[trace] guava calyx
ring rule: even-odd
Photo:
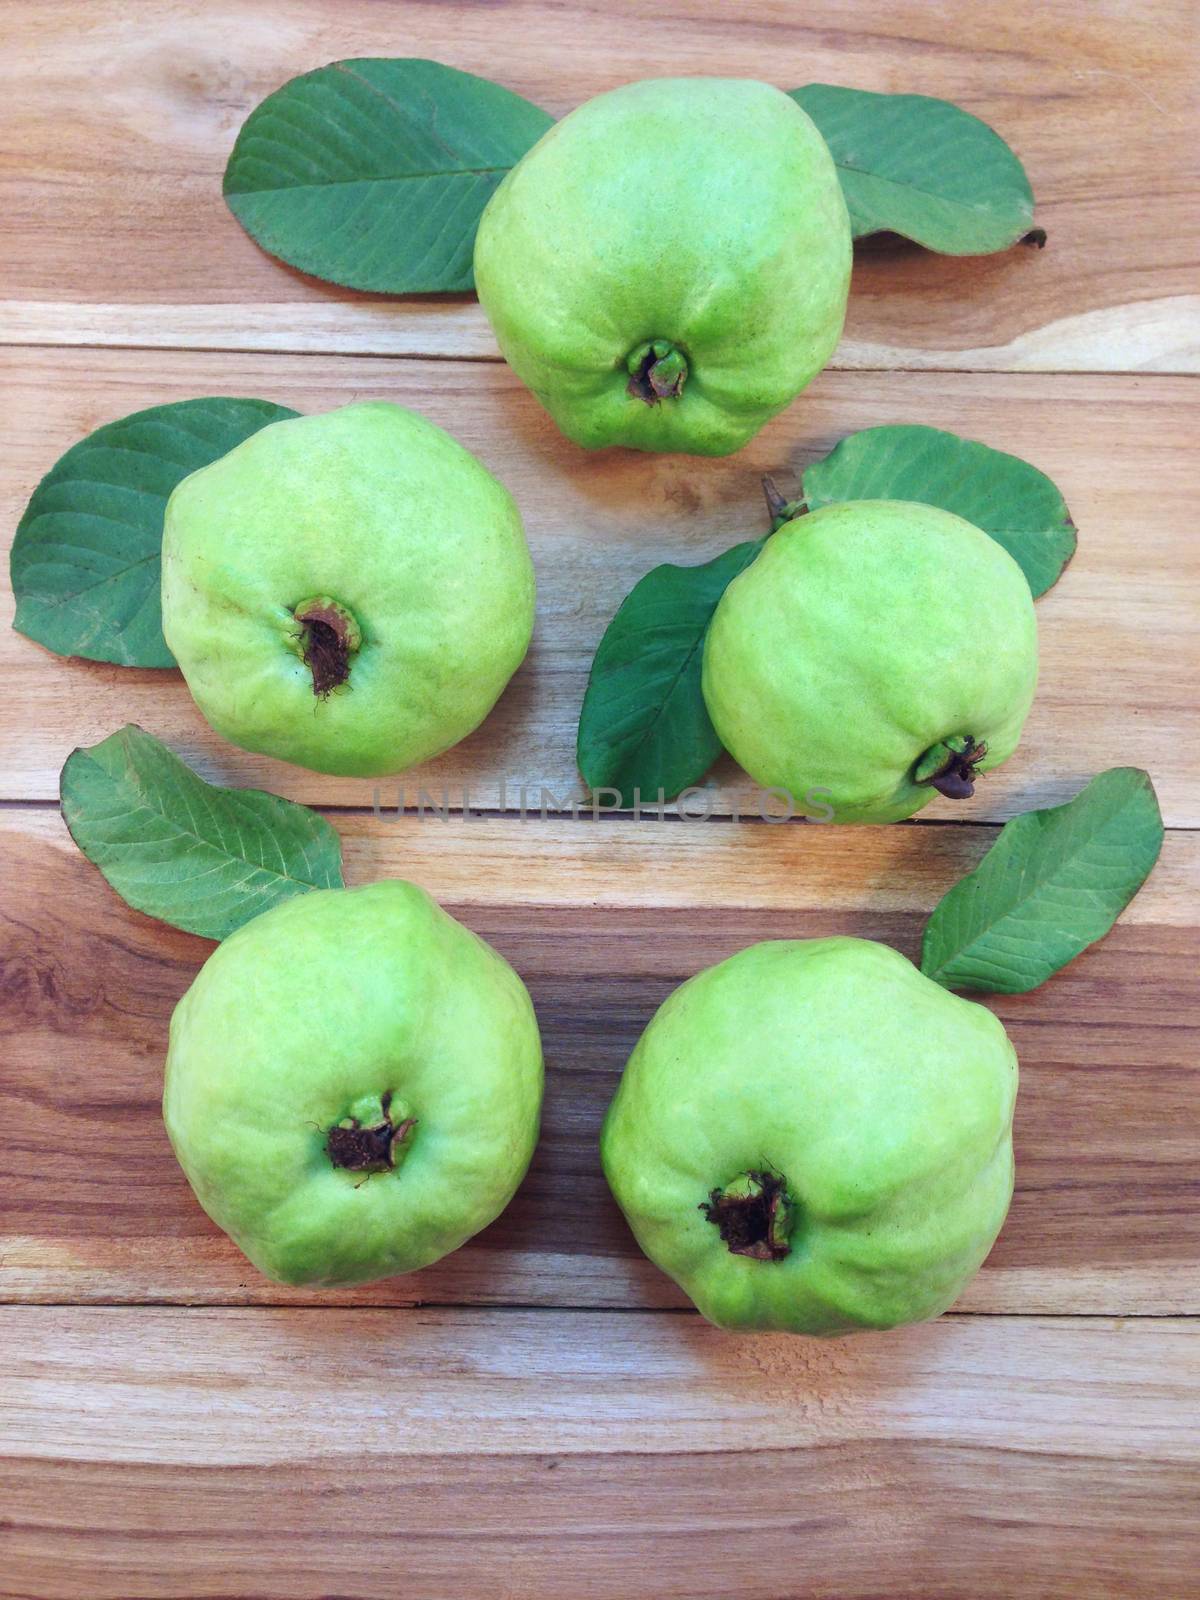
[[[918,784],[930,785],[949,799],[964,799],[973,796],[977,765],[987,755],[987,743],[976,741],[972,735],[956,735],[938,743],[925,752],[916,765],[913,781]]]
[[[685,354],[668,340],[656,339],[639,345],[627,358],[626,367],[630,375],[626,392],[632,397],[652,406],[665,400],[677,398],[681,395],[688,373],[688,363]]]
[[[391,1114],[392,1096],[388,1092],[379,1101],[381,1120],[366,1123],[354,1115],[347,1116],[328,1129],[326,1139],[326,1152],[333,1166],[351,1172],[367,1174],[387,1171],[397,1166],[404,1152],[406,1142],[417,1122],[416,1117],[405,1115],[393,1120]]]
[[[361,645],[361,631],[355,618],[347,608],[328,596],[315,596],[294,607],[293,615],[300,627],[296,648],[312,675],[314,695],[322,699],[349,680],[352,657]]]
[[[790,1253],[790,1238],[795,1218],[795,1209],[788,1195],[786,1181],[780,1174],[770,1170],[753,1170],[739,1175],[723,1189],[715,1189],[699,1208],[717,1228],[730,1253],[768,1262],[782,1260]]]

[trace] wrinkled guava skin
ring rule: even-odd
[[[679,1284],[708,1319],[722,1327],[827,1335],[886,1328],[931,1318],[949,1306],[985,1259],[1005,1217],[1013,1187],[1012,1124],[1018,1062],[1002,1026],[990,1010],[942,990],[893,949],[867,940],[837,938],[758,943],[677,988],[653,1018],[631,1056],[604,1125],[601,1148],[607,1179],[644,1252]],[[771,1262],[732,1254],[700,1206],[741,1173],[766,1167],[785,1177],[796,1211],[787,1256]]]
[[[288,1284],[348,1284],[414,1271],[455,1249],[501,1214],[526,1171],[538,1134],[543,1075],[539,1032],[525,985],[500,956],[411,883],[386,881],[353,890],[310,891],[246,923],[215,950],[174,1012],[166,1070],[163,1114],[175,1153],[202,1207],[266,1276]],[[365,1099],[388,1093],[417,1121],[395,1169],[368,1174],[336,1168],[326,1153],[327,1130]]]
[[[472,732],[487,715],[527,651],[534,620],[534,576],[519,514],[508,492],[454,439],[418,414],[386,402],[367,402],[272,424],[179,484],[169,499],[164,527],[162,599],[164,635],[206,720],[232,743],[322,772],[362,776],[392,774],[440,753]],[[351,612],[363,635],[346,682],[323,696],[316,694],[294,610],[312,597],[330,597]]]
[[[484,210],[473,258],[477,291],[507,360],[569,438],[587,447],[620,446],[721,456],[736,450],[799,394],[828,361],[842,332],[851,266],[850,223],[832,156],[811,119],[781,90],[749,79],[679,78],[635,82],[586,102],[553,127],[504,179]],[[681,395],[651,405],[627,393],[629,354],[653,339],[669,341],[686,357],[688,372]]]
[[[818,787],[839,822],[887,823],[910,816],[937,795],[931,786],[914,782],[915,767],[926,750],[951,737],[965,734],[988,744],[980,772],[1000,765],[1015,749],[1037,682],[1037,634],[1031,590],[1020,568],[1003,547],[977,527],[939,508],[907,502],[857,501],[831,505],[788,523],[769,539],[761,555],[731,583],[717,606],[705,644],[702,680],[705,703],[723,745],[760,786],[786,789],[800,810],[802,797]]]

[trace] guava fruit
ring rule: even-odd
[[[952,1303],[987,1255],[1007,1213],[1013,1185],[1012,1124],[1018,1062],[1001,1024],[989,1010],[942,990],[894,950],[868,940],[836,937],[759,943],[700,973],[669,995],[633,1050],[604,1123],[601,1146],[606,1178],[641,1247],[717,1326],[824,1335],[885,1328],[933,1317]]]
[[[348,1284],[416,1270],[455,1249],[501,1214],[526,1171],[537,1139],[543,1078],[539,1031],[525,986],[504,959],[411,883],[384,880],[362,888],[313,891],[284,902],[242,926],[212,953],[172,1016],[163,1115],[178,1160],[204,1210],[266,1276],[290,1284]]]
[[[1037,639],[1032,595],[1021,569],[1004,548],[980,529],[941,508],[893,500],[836,503],[790,521],[769,538],[761,554],[728,587],[717,606],[705,642],[702,673],[703,697],[720,741],[760,786],[785,790],[797,807],[815,789],[838,821],[884,823],[908,817],[938,792],[957,800],[973,793],[974,775],[1003,763],[1015,748],[1037,685]]]
[[[738,449],[803,390],[828,361],[842,332],[851,268],[851,237],[847,211],[832,157],[816,126],[790,97],[770,85],[743,79],[669,78],[629,84],[585,103],[549,130],[501,182],[482,215],[473,255],[477,291],[505,357],[568,437],[582,445],[723,455]]]
[[[469,452],[429,420],[392,403],[368,402],[271,424],[177,485],[167,504],[163,542],[162,629],[198,706],[211,725],[232,743],[322,772],[363,776],[393,773],[438,754],[470,733],[489,712],[527,651],[533,625],[534,578],[520,518],[510,495]]]

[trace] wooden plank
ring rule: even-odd
[[[195,349],[427,357],[499,362],[502,358],[486,317],[476,300],[428,298],[395,301],[366,296],[298,306],[286,301],[240,306],[24,301],[0,301],[0,345],[101,346],[138,349]],[[893,344],[845,335],[829,364],[831,371],[1130,372],[1189,374],[1200,370],[1200,296],[1179,295],[1077,313],[1015,335],[1006,342],[972,347]]]
[[[850,0],[817,0],[800,10],[773,0],[730,9],[687,0],[667,8],[642,0],[624,6],[619,30],[604,7],[521,0],[497,27],[495,8],[340,0],[336,7],[289,0],[187,0],[153,17],[121,0],[91,0],[83,27],[77,9],[37,0],[9,0],[0,84],[0,147],[14,152],[0,253],[8,339],[271,348],[477,353],[484,326],[455,300],[395,307],[302,277],[260,253],[223,207],[220,177],[239,124],[258,101],[292,75],[348,55],[425,55],[498,79],[558,114],[620,81],[667,73],[766,76],[786,88],[813,80],[948,97],[996,125],[1027,163],[1050,247],[965,262],[935,258],[907,246],[860,250],[842,365],[1196,371],[1200,346],[1200,302],[1193,278],[1200,214],[1185,202],[1195,188],[1196,108],[1188,88],[1197,39],[1194,8],[1185,0],[1090,8],[1084,28],[1075,0],[1050,0],[1036,8],[956,7],[951,28],[942,9],[904,0],[868,17]]]
[[[733,458],[718,462],[622,453],[588,457],[566,443],[505,368],[496,365],[318,357],[36,350],[15,351],[0,380],[0,420],[7,446],[0,467],[0,517],[11,530],[38,478],[76,438],[102,422],[149,404],[208,393],[259,394],[311,411],[377,395],[417,407],[450,429],[510,486],[525,514],[540,583],[539,617],[532,654],[484,728],[440,760],[405,777],[407,803],[415,804],[418,787],[487,808],[516,804],[516,786],[565,798],[583,793],[574,762],[576,723],[592,653],[612,613],[636,579],[658,561],[697,562],[764,528],[758,479],[768,469],[787,478],[850,431],[885,422],[927,422],[965,433],[1033,460],[1060,483],[1079,525],[1081,549],[1060,584],[1039,603],[1043,682],[1020,749],[965,808],[938,799],[923,816],[993,820],[1070,797],[1096,771],[1113,764],[1141,764],[1153,773],[1169,823],[1194,826],[1200,816],[1200,714],[1189,688],[1200,662],[1195,625],[1200,548],[1194,537],[1194,446],[1200,388],[1185,379],[938,374],[826,374],[805,403]],[[208,775],[325,804],[372,805],[372,783],[324,778],[237,751],[207,730],[177,675],[62,661],[9,630],[11,596],[0,611],[0,665],[10,717],[0,740],[3,798],[52,798],[65,755],[133,719],[166,740]],[[755,814],[760,800],[729,762],[716,769],[712,809]],[[382,803],[395,806],[399,784],[380,785]]]
[[[5,1498],[5,1578],[11,1593],[55,1600],[251,1594],[263,1600],[401,1593],[428,1600],[539,1596],[539,1600],[624,1600],[635,1591],[677,1600],[801,1597],[1118,1597],[1195,1596],[1200,1543],[1195,1516],[1197,1341],[1185,1322],[953,1318],[893,1335],[834,1343],[722,1335],[692,1319],[609,1314],[332,1311],[259,1312],[26,1308],[0,1313],[6,1360],[0,1398]]]
[[[542,1139],[528,1178],[505,1215],[473,1243],[424,1273],[340,1293],[282,1290],[258,1276],[200,1212],[174,1162],[160,1121],[161,1064],[170,1012],[211,946],[128,911],[75,849],[54,812],[13,808],[0,813],[6,899],[0,933],[5,955],[0,1014],[5,1068],[0,1094],[0,1300],[392,1305],[409,1302],[671,1307],[685,1300],[637,1251],[605,1188],[595,1149],[600,1122],[629,1049],[659,1003],[681,979],[758,938],[846,933],[882,938],[915,956],[926,911],[991,842],[987,828],[809,829],[647,822],[391,821],[341,815],[350,881],[411,875],[505,953],[529,983],[543,1031],[549,1078]],[[1200,902],[1200,839],[1187,832],[1170,836],[1163,862],[1115,932],[1034,995],[994,999],[1023,1062],[1017,1124],[1018,1188],[1010,1219],[986,1267],[960,1304],[967,1310],[1149,1314],[1200,1310],[1200,1216],[1193,1202],[1200,1139],[1191,1110],[1197,1087],[1196,907]]]

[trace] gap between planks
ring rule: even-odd
[[[163,1297],[127,1299],[80,1299],[65,1297],[34,1297],[7,1299],[0,1293],[0,1309],[18,1311],[81,1309],[96,1311],[166,1310],[198,1315],[215,1310],[232,1310],[259,1313],[291,1312],[384,1311],[405,1314],[423,1312],[479,1314],[618,1316],[693,1318],[703,1326],[703,1318],[691,1305],[601,1304],[594,1305],[513,1300],[466,1302],[431,1298],[380,1300],[359,1304],[333,1298],[307,1298],[301,1292],[287,1300],[209,1299],[190,1301]],[[927,1326],[950,1319],[1045,1322],[1049,1317],[1062,1323],[1200,1321],[1200,1311],[1186,1307],[1062,1312],[1043,1308],[973,1307],[956,1304],[929,1322],[908,1326]]]

